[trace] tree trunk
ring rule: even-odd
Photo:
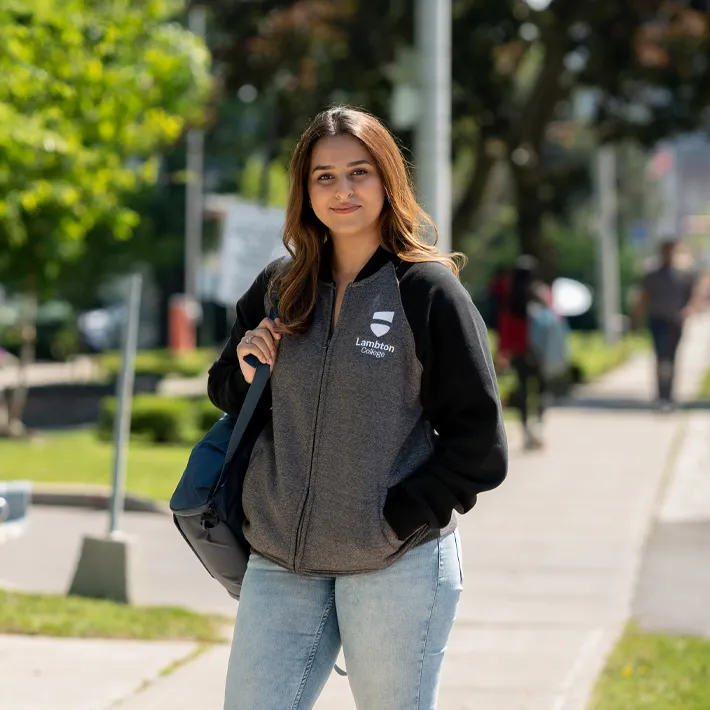
[[[521,253],[531,255],[537,258],[541,257],[542,235],[542,209],[538,195],[537,181],[531,176],[525,175],[521,170],[513,168],[512,172],[514,177],[517,214],[517,226],[519,246]]]
[[[452,223],[452,236],[454,249],[458,249],[464,235],[472,228],[477,214],[480,208],[492,168],[495,164],[495,159],[486,152],[486,141],[484,135],[480,134],[477,140],[474,169],[454,211]]]
[[[25,428],[22,422],[22,418],[27,400],[28,388],[28,368],[35,361],[36,343],[37,295],[35,281],[32,277],[28,284],[28,289],[24,296],[21,320],[22,343],[18,368],[18,382],[11,395],[5,426],[5,434],[11,437],[19,437],[25,433]]]
[[[515,199],[517,211],[517,231],[520,254],[529,254],[538,260],[540,277],[546,280],[553,278],[555,269],[555,256],[544,239],[543,228],[543,220],[545,212],[544,205],[538,194],[540,178],[535,171],[530,171],[512,164],[511,169],[515,186]]]

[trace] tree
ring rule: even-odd
[[[199,121],[209,90],[209,54],[200,40],[171,20],[183,7],[177,0],[126,0],[116,3],[81,0],[1,0],[0,5],[0,145],[0,280],[25,292],[27,304],[21,360],[24,367],[33,359],[34,316],[38,296],[50,293],[62,275],[63,265],[78,258],[93,227],[105,224],[116,239],[128,239],[138,222],[136,213],[125,205],[126,196],[157,179],[158,151],[178,138],[188,121]],[[10,429],[17,432],[26,389],[18,386],[10,412]]]
[[[708,52],[708,11],[697,3],[668,0],[598,0],[592,4],[571,0],[553,0],[545,10],[537,12],[522,2],[497,3],[461,1],[455,5],[462,16],[454,24],[455,67],[477,67],[477,72],[458,72],[457,112],[473,116],[479,130],[472,140],[477,162],[454,218],[455,229],[460,234],[475,216],[491,165],[499,158],[507,162],[514,187],[521,250],[540,255],[543,250],[542,221],[569,184],[575,165],[562,166],[550,159],[548,137],[553,122],[575,120],[570,104],[586,89],[595,102],[590,122],[599,141],[617,141],[628,139],[646,146],[677,132],[694,129],[705,122],[710,101],[708,64],[696,60]],[[466,34],[476,26],[475,35]]]
[[[588,172],[586,164],[558,159],[549,143],[550,130],[556,122],[575,120],[572,103],[586,89],[596,99],[590,123],[600,141],[629,139],[648,146],[661,138],[704,125],[710,100],[710,75],[708,26],[709,10],[706,0],[553,0],[541,11],[522,0],[453,0],[453,156],[466,169],[455,170],[461,178],[453,225],[456,244],[474,227],[494,165],[506,163],[513,187],[520,250],[540,255],[543,251],[543,218],[566,208],[572,185],[579,185]],[[387,117],[397,51],[412,44],[412,3],[383,3],[378,0],[339,2],[311,0],[234,3],[229,0],[209,0],[223,34],[215,49],[232,87],[248,83],[272,92],[275,107],[271,145],[290,150],[306,117],[333,100],[347,100]]]

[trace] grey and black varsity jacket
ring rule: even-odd
[[[283,336],[270,383],[259,406],[272,409],[272,417],[255,444],[244,484],[245,536],[255,551],[290,570],[303,574],[346,575],[385,568],[414,546],[452,531],[456,525],[454,510],[464,514],[473,507],[480,492],[496,488],[507,475],[507,447],[499,397],[484,324],[465,289],[446,267],[435,262],[406,264],[381,248],[346,290],[337,325],[330,331],[336,290],[328,266],[321,271],[320,292],[311,327],[304,336]],[[270,310],[268,287],[272,272],[268,266],[237,304],[237,318],[227,345],[209,372],[208,392],[213,404],[236,417],[248,388],[239,368],[236,349],[246,330],[254,329]]]

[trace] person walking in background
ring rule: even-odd
[[[510,288],[511,270],[506,267],[498,267],[488,284],[486,291],[487,295],[487,322],[493,327],[497,328],[500,320],[500,314],[505,305],[505,301]]]
[[[687,268],[679,268],[675,261],[677,249],[677,239],[665,239],[660,246],[660,264],[646,273],[641,283],[636,308],[636,316],[639,323],[646,319],[652,338],[656,361],[657,404],[662,411],[670,411],[675,408],[673,390],[675,371],[676,354],[681,341],[685,321],[699,306],[695,288],[697,280],[694,270]]]
[[[443,659],[463,584],[461,549],[455,513],[469,512],[480,494],[501,484],[507,472],[507,442],[485,325],[459,280],[456,255],[444,254],[428,244],[422,227],[433,224],[416,202],[404,161],[393,137],[377,119],[357,110],[336,107],[318,115],[301,138],[292,157],[284,242],[291,258],[268,265],[237,305],[237,318],[226,347],[209,372],[208,392],[214,405],[237,416],[255,372],[243,359],[252,354],[273,370],[262,406],[272,419],[256,441],[243,485],[244,533],[252,548],[242,588],[226,682],[225,710],[305,710],[312,708],[333,668],[342,644],[351,690],[359,710],[433,710],[436,706]],[[267,317],[275,305],[280,318]]]
[[[523,429],[525,450],[540,449],[543,445],[541,430],[543,420],[546,391],[546,383],[539,355],[533,347],[531,335],[530,312],[531,303],[547,307],[551,306],[549,292],[536,277],[537,262],[534,257],[523,255],[517,259],[499,317],[498,331],[499,335],[498,350],[498,360],[502,368],[510,366],[516,374],[516,389],[513,395],[513,405],[519,410]],[[530,407],[534,400],[535,404],[535,424],[530,423]],[[537,395],[533,401],[533,391]]]

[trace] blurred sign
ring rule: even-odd
[[[225,206],[225,214],[221,239],[219,278],[215,295],[216,301],[226,306],[233,306],[251,285],[256,277],[268,263],[287,254],[281,240],[285,214],[283,209],[263,206],[233,198]]]

